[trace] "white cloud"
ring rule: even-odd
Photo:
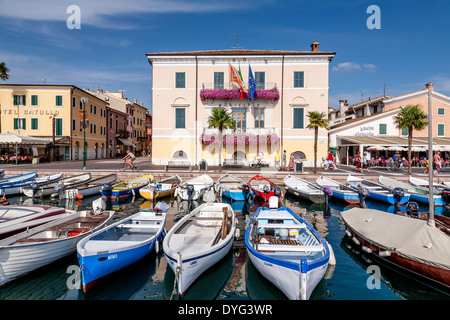
[[[370,71],[375,71],[376,67],[374,64],[363,64],[363,68],[364,66],[365,70]]]
[[[361,70],[361,66],[359,64],[351,62],[345,62],[343,63],[339,63],[337,66],[332,68],[332,71],[344,71],[357,70]]]
[[[132,19],[128,21],[128,24],[120,23],[114,18],[126,15],[136,15],[150,13],[158,14],[165,13],[194,13],[217,12],[241,9],[248,7],[250,3],[243,3],[237,0],[227,1],[212,0],[208,1],[192,0],[129,0],[125,1],[121,0],[80,0],[76,1],[72,0],[43,0],[39,1],[31,0],[0,0],[0,17],[17,19],[31,21],[66,21],[71,14],[66,13],[68,7],[74,4],[80,7],[81,15],[81,26],[84,24],[104,28],[126,29],[136,27],[133,23]]]

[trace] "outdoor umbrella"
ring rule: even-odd
[[[412,153],[413,152],[425,152],[427,149],[425,147],[413,146],[411,148]]]
[[[45,145],[51,142],[51,139],[38,138],[30,136],[16,134],[10,133],[0,133],[0,144],[15,144],[16,146],[16,165],[18,161],[18,145]]]
[[[380,146],[373,146],[366,148],[369,150],[379,150],[381,151],[386,150],[386,147]]]
[[[406,151],[407,149],[408,148],[404,148],[400,146],[390,146],[392,147],[388,147],[387,150],[392,151]]]

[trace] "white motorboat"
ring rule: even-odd
[[[215,182],[211,177],[205,174],[199,176],[181,183],[175,191],[175,197],[179,197],[183,200],[197,200],[201,198],[206,191],[214,187]]]

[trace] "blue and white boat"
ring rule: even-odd
[[[169,231],[163,242],[163,251],[168,263],[175,275],[179,297],[183,297],[190,287],[201,274],[219,261],[231,250],[235,236],[236,226],[236,219],[234,211],[229,204],[221,203],[209,203],[202,204],[178,221]]]
[[[421,187],[412,185],[404,182],[382,176],[379,177],[379,182],[385,186],[393,188],[398,187],[403,188],[406,192],[410,193],[410,200],[419,202],[429,204],[429,193],[428,188]],[[436,206],[443,206],[447,205],[445,201],[442,198],[440,194],[433,194],[433,204]]]
[[[45,176],[35,176],[33,180],[12,182],[10,185],[2,185],[0,188],[0,196],[9,195],[17,195],[23,193],[22,188],[31,187],[37,187],[44,184],[49,183],[55,182],[61,179],[63,175],[62,171],[61,173],[53,174]]]
[[[353,190],[357,191],[361,188],[366,189],[368,193],[367,197],[378,201],[393,205],[406,204],[410,198],[410,194],[406,192],[401,188],[397,187],[395,188],[391,188],[375,182],[349,175],[347,179],[348,184]]]
[[[1,195],[9,194],[13,194],[20,193],[20,188],[26,185],[27,182],[31,183],[37,176],[37,171],[33,172],[9,177],[0,179],[0,189]]]
[[[325,187],[329,187],[332,191],[332,197],[344,202],[351,204],[357,204],[361,202],[360,197],[358,193],[348,186],[337,181],[328,178],[321,176],[316,179],[316,184],[324,190]]]
[[[83,291],[86,292],[94,286],[99,281],[106,276],[130,265],[143,258],[154,250],[159,252],[160,244],[165,234],[164,230],[167,212],[156,210],[151,212],[147,211],[142,211],[105,227],[95,232],[78,242],[77,247],[78,260],[81,268]]]
[[[308,300],[317,285],[325,275],[330,261],[331,249],[323,238],[313,227],[287,207],[274,208],[259,207],[251,219],[245,233],[245,244],[252,263],[262,275],[276,286],[291,300]]]
[[[246,201],[253,196],[253,191],[251,191],[249,185],[243,180],[239,178],[229,174],[224,174],[218,181],[219,193],[223,196],[235,201]]]

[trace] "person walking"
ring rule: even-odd
[[[362,161],[360,154],[360,153],[358,150],[357,153],[355,157],[356,167],[356,171],[359,172],[361,171],[361,159]]]
[[[283,170],[287,170],[286,164],[287,164],[286,154],[286,150],[283,151],[282,160],[282,168]]]
[[[335,159],[333,155],[332,151],[329,151],[328,156],[328,168],[330,165],[334,165],[333,166],[336,171],[337,169],[335,162]]]
[[[437,151],[433,158],[433,174],[434,176],[439,173],[441,160],[440,153],[440,151]]]
[[[366,154],[363,154],[362,161],[361,173],[363,173],[364,169],[366,169],[369,174],[370,172],[368,168],[368,160]]]
[[[280,155],[277,149],[274,156],[275,164],[275,168],[279,170],[280,168]]]
[[[425,175],[429,170],[429,161],[427,158],[426,163],[426,168],[424,172]]]

